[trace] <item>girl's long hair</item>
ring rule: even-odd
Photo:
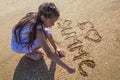
[[[56,4],[49,2],[51,3],[46,2],[48,3],[44,3],[39,6],[38,12],[30,12],[25,15],[16,25],[14,31],[14,35],[17,42],[21,43],[22,42],[21,39],[21,31],[25,25],[29,25],[30,28],[31,26],[31,30],[28,35],[29,35],[29,39],[25,47],[26,47],[27,45],[28,49],[32,48],[33,43],[36,38],[36,35],[37,25],[41,25],[41,27],[43,23],[44,23],[41,18],[41,16],[45,16],[43,17],[48,18],[59,17],[60,16],[59,11],[55,5]]]

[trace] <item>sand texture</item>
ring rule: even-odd
[[[63,50],[65,51],[67,57],[60,59],[70,66],[74,67],[77,71],[73,74],[70,74],[64,69],[55,63],[50,60],[46,55],[43,59],[37,61],[33,61],[28,59],[22,54],[17,54],[12,52],[11,49],[10,43],[11,35],[11,29],[27,12],[36,11],[41,3],[45,1],[52,1],[50,0],[36,0],[32,1],[28,0],[22,0],[18,1],[14,0],[4,1],[6,0],[1,0],[0,7],[0,27],[1,25],[0,34],[0,80],[120,80],[120,13],[120,0],[65,0],[52,0],[58,7],[60,9],[60,13],[61,15],[59,19],[52,28],[50,28],[57,45]]]

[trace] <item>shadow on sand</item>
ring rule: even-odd
[[[19,62],[16,68],[14,73],[13,80],[54,80],[54,76],[56,68],[56,63],[52,62],[51,63],[49,70],[48,68],[44,60],[44,59],[39,60],[35,61],[29,59],[24,56],[23,56]]]

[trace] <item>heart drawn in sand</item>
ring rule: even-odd
[[[103,39],[102,38],[99,34],[96,29],[92,29],[88,30],[84,38],[90,40],[94,42],[99,42]]]

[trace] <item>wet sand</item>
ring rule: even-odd
[[[46,56],[43,60],[35,62],[29,60],[25,58],[23,54],[17,54],[12,52],[10,47],[11,31],[12,26],[14,26],[18,21],[20,19],[28,12],[33,11],[37,11],[38,6],[42,3],[47,0],[44,0],[29,1],[29,0],[23,1],[25,0],[17,1],[13,0],[11,1],[7,1],[1,0],[0,7],[0,26],[1,24],[0,34],[1,38],[0,39],[0,80],[54,80],[119,80],[120,76],[119,77],[120,71],[120,27],[119,29],[120,21],[120,1],[118,0],[105,0],[107,1],[101,0],[75,0],[77,1],[71,0],[67,1],[59,0],[52,0],[53,3],[54,1],[60,10],[61,16],[59,20],[56,23],[51,30],[52,33],[60,48],[64,50],[66,54],[66,57],[62,59],[67,64],[74,67],[77,71],[73,74],[68,74],[67,71],[62,68],[49,60]]]

